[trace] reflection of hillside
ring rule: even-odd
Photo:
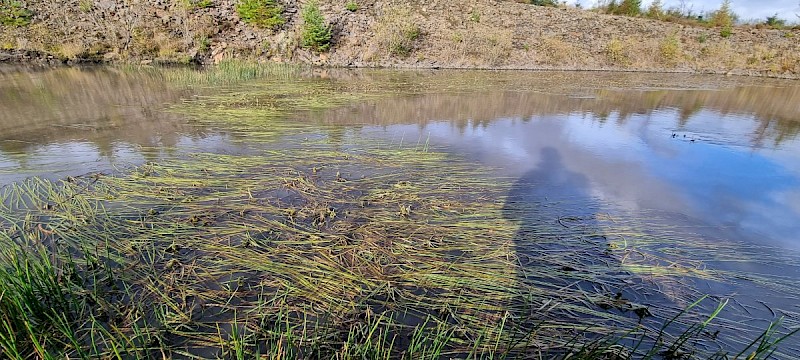
[[[321,120],[328,123],[385,125],[401,123],[422,125],[430,121],[445,120],[453,122],[459,126],[483,126],[498,118],[523,118],[572,113],[592,113],[602,120],[610,114],[618,114],[619,121],[626,121],[632,114],[649,114],[658,109],[677,109],[679,113],[677,127],[686,125],[700,109],[712,110],[723,115],[735,114],[755,117],[759,123],[755,127],[759,129],[753,134],[752,145],[761,145],[766,139],[777,143],[795,137],[800,131],[800,87],[735,86],[713,90],[666,89],[662,90],[581,90],[585,83],[574,83],[575,91],[564,87],[554,94],[546,88],[528,91],[496,90],[467,93],[444,93],[399,97],[354,105],[326,113]],[[581,94],[585,96],[563,96],[571,93]]]
[[[127,73],[108,68],[60,68],[40,71],[0,71],[0,151],[21,152],[32,143],[37,144],[87,140],[96,144],[101,151],[109,150],[116,139],[145,146],[172,145],[178,140],[180,133],[191,132],[193,128],[186,125],[175,116],[159,111],[166,103],[175,102],[184,94],[169,88],[159,77],[138,73]]]

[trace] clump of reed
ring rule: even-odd
[[[200,86],[204,87],[236,84],[259,79],[270,78],[274,79],[279,78],[286,79],[296,77],[302,70],[300,66],[288,64],[265,64],[234,59],[226,59],[213,66],[198,68],[185,67],[155,68],[145,69],[138,67],[131,67],[127,71],[143,71],[156,73],[164,77],[166,81],[175,86],[186,87]]]

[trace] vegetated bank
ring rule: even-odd
[[[733,26],[723,21],[668,21],[677,14],[661,9],[642,9],[630,17],[568,7],[548,7],[510,1],[481,0],[467,3],[443,1],[353,0],[348,1],[248,0],[175,0],[145,1],[73,0],[56,7],[43,0],[14,1],[4,0],[0,6],[0,61],[11,61],[56,63],[85,61],[118,62],[217,63],[226,58],[238,58],[344,67],[383,67],[610,70],[718,73],[796,78],[800,72],[800,30],[783,26]],[[621,13],[616,7],[607,11]]]

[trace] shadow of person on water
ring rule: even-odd
[[[565,165],[560,152],[551,146],[540,149],[540,160],[536,167],[519,178],[509,192],[503,210],[504,217],[516,223],[518,227],[513,239],[518,263],[518,298],[511,307],[518,325],[529,330],[541,326],[563,329],[560,333],[586,337],[589,341],[599,339],[590,333],[583,334],[582,330],[609,320],[611,314],[629,314],[628,318],[635,321],[649,315],[647,308],[634,304],[638,298],[635,281],[631,281],[619,262],[611,254],[611,245],[604,235],[597,215],[601,210],[601,202],[591,195],[591,183],[585,175],[571,170]]]

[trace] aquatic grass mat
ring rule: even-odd
[[[172,110],[192,115],[198,122],[227,130],[250,148],[245,154],[231,155],[199,152],[137,167],[119,174],[95,174],[53,182],[36,178],[0,188],[0,265],[0,350],[7,358],[213,358],[236,359],[538,358],[601,359],[652,358],[775,357],[790,358],[797,350],[778,346],[798,320],[789,313],[783,323],[722,316],[726,300],[704,297],[697,281],[730,282],[744,276],[787,294],[798,294],[795,281],[724,272],[706,267],[706,261],[745,261],[759,252],[733,244],[720,244],[683,229],[661,226],[656,214],[618,219],[576,202],[520,201],[513,194],[513,180],[491,178],[492,171],[422,142],[400,145],[339,127],[311,125],[286,118],[298,111],[319,111],[372,95],[315,79],[252,83],[245,92],[225,91],[220,96],[195,99]]]

